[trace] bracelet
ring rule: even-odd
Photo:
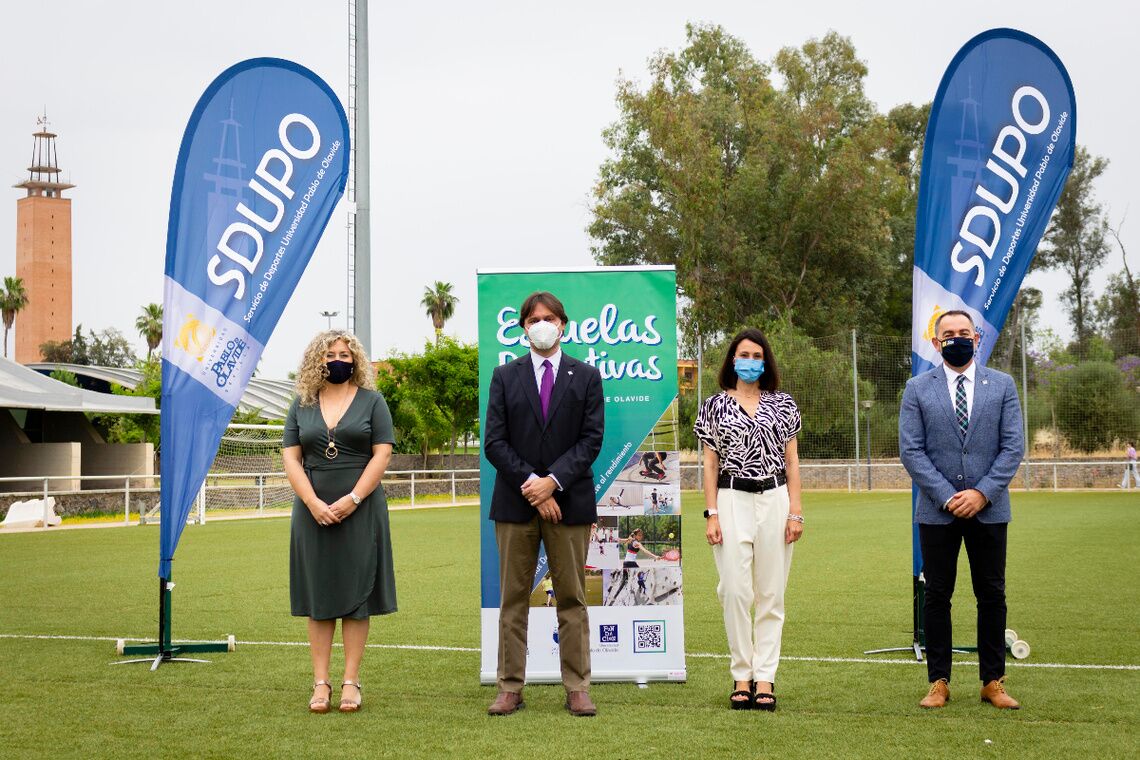
[[[786,519],[793,521],[803,524],[804,522],[804,518],[802,515],[794,514],[788,514]]]

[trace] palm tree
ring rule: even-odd
[[[139,333],[146,341],[148,348],[147,361],[150,361],[153,350],[161,344],[163,333],[163,307],[159,304],[152,303],[143,307],[141,315],[136,319],[135,326]]]
[[[435,281],[434,288],[426,286],[421,305],[425,307],[426,313],[431,319],[436,333],[436,342],[438,346],[445,322],[452,317],[454,313],[455,306],[459,299],[451,293],[452,284],[439,281]]]
[[[8,357],[7,341],[9,331],[14,323],[17,312],[26,307],[29,301],[28,295],[21,277],[4,277],[4,288],[0,290],[0,314],[2,318],[4,329],[4,358]]]

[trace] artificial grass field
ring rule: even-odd
[[[510,757],[514,758],[871,757],[1135,758],[1140,752],[1140,615],[1137,611],[1140,497],[1131,493],[1014,494],[1007,577],[1009,625],[1033,646],[1029,663],[1128,665],[1130,670],[1029,667],[1010,660],[1008,687],[1024,708],[1004,713],[980,703],[973,655],[958,655],[949,707],[930,713],[916,707],[926,688],[925,666],[897,661],[902,654],[864,658],[863,649],[909,644],[911,613],[909,494],[805,493],[806,531],[796,550],[788,592],[777,714],[729,711],[727,657],[689,657],[686,684],[597,684],[591,690],[600,711],[597,719],[573,719],[563,710],[560,686],[528,686],[526,711],[502,719],[484,715],[495,692],[478,684],[478,652],[384,648],[388,645],[479,647],[478,510],[471,507],[392,512],[400,612],[374,620],[363,672],[364,708],[357,715],[308,715],[311,678],[303,621],[288,616],[287,519],[219,521],[186,528],[174,566],[174,639],[239,638],[236,653],[209,655],[212,665],[114,666],[113,641],[30,639],[21,636],[154,637],[157,625],[157,527],[140,527],[0,535],[0,758]],[[683,496],[686,652],[724,654],[726,647],[698,494]],[[974,608],[963,550],[955,609],[955,642],[972,644]],[[874,662],[804,661],[800,657],[863,658]],[[335,650],[333,680],[339,680],[341,655]]]

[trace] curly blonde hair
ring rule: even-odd
[[[327,350],[336,342],[342,340],[346,343],[353,357],[354,369],[348,381],[362,388],[375,389],[375,378],[374,369],[359,339],[349,332],[337,330],[323,331],[315,336],[305,350],[297,375],[295,386],[301,405],[310,406],[318,402],[318,395],[328,376],[325,357]]]

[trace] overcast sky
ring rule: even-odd
[[[682,47],[686,21],[719,23],[761,59],[834,30],[850,37],[869,68],[866,91],[883,112],[898,103],[929,101],[952,55],[972,36],[988,28],[1010,25],[1039,37],[1054,49],[1071,73],[1078,106],[1077,140],[1112,163],[1096,188],[1114,226],[1130,210],[1123,232],[1135,272],[1140,244],[1140,204],[1132,204],[1140,157],[1134,141],[1140,109],[1132,91],[1138,71],[1134,39],[1140,16],[1133,2],[1079,2],[784,2],[688,0],[469,3],[455,2],[373,3],[370,11],[373,274],[373,355],[419,350],[433,330],[419,303],[425,285],[439,279],[452,282],[461,301],[446,331],[471,342],[476,338],[475,270],[485,268],[592,264],[586,232],[590,191],[606,153],[600,132],[615,119],[615,82],[621,75],[645,83],[647,60],[655,51]],[[133,323],[145,303],[160,302],[171,178],[180,140],[192,107],[210,81],[231,64],[257,55],[290,58],[314,70],[346,99],[348,0],[197,0],[193,3],[60,0],[3,5],[0,47],[5,53],[0,106],[0,175],[9,185],[26,180],[37,116],[47,109],[65,179],[73,183],[74,320],[89,328],[117,327],[145,353]],[[345,312],[346,216],[342,202],[263,356],[260,377],[279,378],[295,367],[306,341],[327,322],[321,310]],[[15,202],[24,191],[8,189],[9,202],[0,202],[0,276],[15,274]],[[1045,322],[1066,337],[1070,331],[1058,294],[1067,283],[1058,275],[1036,275],[1030,282],[1046,292]],[[1118,250],[1092,281],[1096,293],[1121,263]]]

